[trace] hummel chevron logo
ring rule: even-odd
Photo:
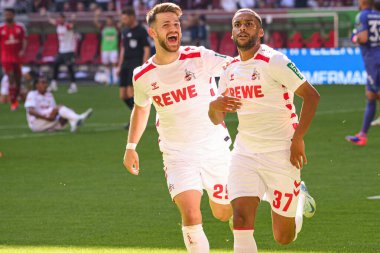
[[[294,181],[294,186],[297,188],[301,185],[301,181],[297,183],[297,181]]]
[[[155,82],[151,84],[152,88],[152,90],[155,90],[159,88],[159,85],[158,87],[157,82]]]
[[[297,197],[299,195],[300,191],[300,190],[295,191],[297,190],[293,190],[294,195]]]

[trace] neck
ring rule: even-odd
[[[260,43],[258,43],[260,42],[256,43],[256,45],[251,48],[247,50],[241,51],[243,50],[237,50],[239,51],[239,55],[242,61],[245,61],[251,59],[256,53],[259,49],[260,47]]]
[[[136,22],[138,21],[134,21],[129,28],[131,29],[136,27],[138,23]]]
[[[161,47],[156,45],[156,53],[153,59],[153,62],[159,65],[164,65],[169,64],[177,60],[179,56],[179,50],[178,50],[175,52],[169,52],[164,49]]]

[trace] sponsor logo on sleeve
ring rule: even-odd
[[[287,67],[295,73],[300,80],[303,80],[304,78],[303,76],[295,65],[294,63],[290,62],[287,65]]]
[[[215,52],[215,56],[223,58],[227,58],[227,56],[225,55],[220,54],[216,53]]]

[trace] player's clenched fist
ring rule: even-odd
[[[134,175],[138,175],[139,171],[139,159],[138,155],[136,151],[132,149],[126,149],[124,156],[124,158],[123,163],[125,167],[130,173]]]

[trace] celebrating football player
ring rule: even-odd
[[[232,213],[227,194],[227,185],[230,137],[227,130],[222,122],[216,126],[208,119],[208,104],[215,98],[216,90],[212,77],[220,75],[227,58],[203,47],[181,47],[181,27],[179,19],[182,13],[181,9],[173,3],[164,3],[157,5],[147,13],[148,33],[153,38],[156,49],[156,54],[140,67],[135,69],[133,77],[135,97],[135,106],[132,112],[127,146],[124,157],[124,165],[131,174],[138,175],[140,170],[138,154],[135,149],[146,126],[152,102],[159,117],[156,124],[159,135],[159,145],[163,155],[165,174],[170,195],[181,213],[183,238],[188,252],[195,253],[209,253],[209,242],[203,230],[200,206],[203,189],[207,191],[211,208],[214,216],[221,221],[228,221]]]
[[[306,80],[302,74],[292,62],[283,54],[265,45],[260,45],[260,40],[264,35],[261,17],[251,9],[242,9],[236,12],[232,20],[232,34],[234,42],[238,48],[239,56],[231,62],[221,77],[219,84],[219,91],[221,95],[214,101],[210,103],[209,115],[214,124],[220,124],[228,112],[237,112],[239,121],[239,127],[232,154],[228,184],[229,188],[229,196],[233,210],[233,219],[234,249],[235,253],[257,252],[257,246],[253,236],[256,212],[260,202],[265,196],[272,208],[272,219],[274,238],[279,244],[288,244],[295,239],[302,226],[303,214],[307,217],[313,216],[315,211],[315,201],[307,192],[305,185],[301,181],[300,177],[302,165],[307,163],[304,144],[304,137],[311,123],[319,101],[319,94]],[[294,93],[304,99],[299,122],[293,102]]]

